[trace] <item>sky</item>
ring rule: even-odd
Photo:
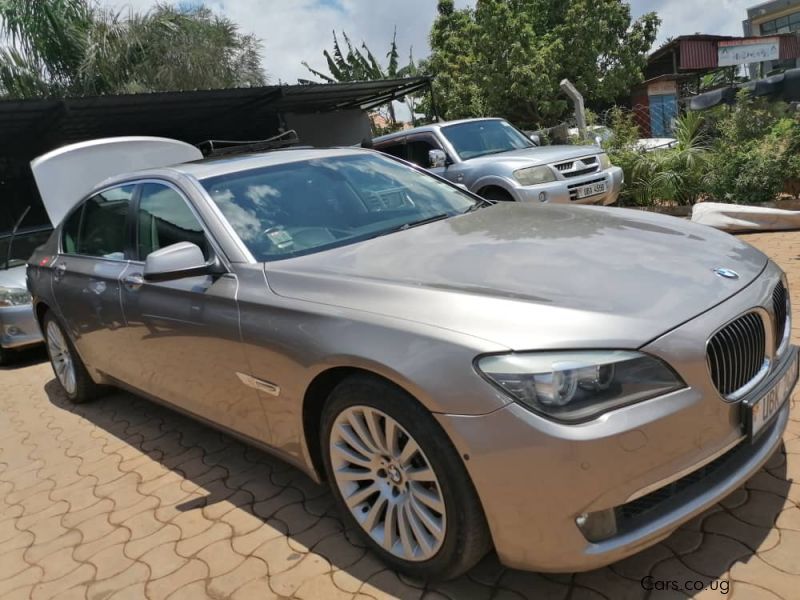
[[[297,78],[313,78],[300,63],[305,60],[313,67],[326,72],[323,50],[332,46],[332,30],[347,32],[354,43],[365,42],[380,61],[386,55],[395,25],[402,63],[412,47],[415,57],[425,57],[429,51],[427,36],[436,13],[436,0],[205,0],[207,6],[238,23],[242,31],[255,34],[263,43],[263,64],[270,82],[296,83]],[[741,35],[747,7],[757,4],[762,0],[631,0],[633,15],[638,16],[649,11],[656,11],[663,20],[656,46],[670,37],[684,34],[703,33],[726,35]],[[155,0],[99,0],[105,5],[116,10],[147,10],[155,4]],[[457,7],[473,4],[475,0],[456,0]],[[199,4],[200,0],[179,0],[176,4]]]

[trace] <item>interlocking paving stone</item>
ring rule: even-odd
[[[729,498],[683,526],[674,535],[644,552],[605,568],[578,574],[535,574],[505,569],[492,554],[467,574],[450,583],[428,584],[395,574],[377,559],[341,520],[326,489],[284,463],[158,405],[119,391],[88,405],[73,406],[61,395],[42,354],[0,370],[0,409],[5,418],[0,421],[0,598],[7,599],[49,598],[197,600],[231,598],[238,600],[281,598],[374,600],[393,597],[430,600],[556,598],[585,599],[718,598],[721,590],[644,591],[641,578],[728,582],[730,598],[784,600],[800,597],[800,396],[795,394],[784,450],[773,457],[766,467]],[[793,341],[800,342],[800,232],[741,236],[771,255],[787,272],[795,300]]]

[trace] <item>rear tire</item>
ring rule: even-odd
[[[458,576],[470,569],[484,556],[491,546],[489,530],[476,492],[461,459],[443,430],[429,413],[411,397],[386,382],[374,377],[356,376],[345,380],[334,389],[327,401],[322,413],[321,444],[326,475],[340,510],[347,524],[360,532],[371,549],[393,568],[412,577],[430,580],[447,580]]]
[[[97,398],[100,394],[101,388],[93,381],[62,326],[52,313],[48,311],[43,320],[43,329],[46,347],[56,379],[70,401],[74,403],[80,403]]]

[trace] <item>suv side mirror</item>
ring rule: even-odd
[[[428,151],[428,156],[429,168],[442,168],[446,166],[447,162],[447,155],[443,150],[439,149],[433,149]]]
[[[215,258],[207,262],[200,247],[190,242],[179,242],[152,252],[146,257],[143,277],[147,281],[163,281],[210,274],[219,274],[223,272],[219,263]]]
[[[541,138],[538,134],[534,133],[532,133],[528,136],[535,146],[541,146]]]

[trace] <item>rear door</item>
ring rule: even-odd
[[[130,384],[148,393],[198,415],[262,441],[266,439],[264,414],[257,391],[243,383],[242,377],[249,372],[239,330],[239,315],[236,297],[238,281],[233,273],[216,276],[205,275],[155,282],[143,280],[144,261],[151,252],[179,242],[190,242],[199,246],[207,258],[220,254],[188,199],[179,188],[165,181],[143,181],[135,205],[134,232],[135,244],[134,259],[122,280],[122,299],[127,329],[127,352],[136,358],[142,370]]]
[[[63,227],[60,252],[53,263],[52,288],[58,311],[82,359],[88,366],[118,378],[123,378],[132,370],[138,370],[122,342],[121,331],[124,321],[120,299],[120,278],[127,265],[131,250],[129,246],[130,208],[136,186],[132,184],[112,187],[90,197],[69,215]]]

